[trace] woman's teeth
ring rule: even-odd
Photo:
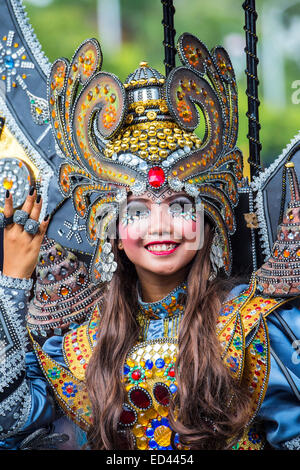
[[[162,252],[163,251],[169,251],[177,247],[179,245],[174,243],[172,244],[153,244],[146,247],[147,250],[150,251]]]

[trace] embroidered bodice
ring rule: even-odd
[[[177,352],[177,339],[178,323],[184,312],[184,304],[182,298],[186,290],[186,285],[182,284],[159,302],[149,303],[143,302],[139,296],[139,309],[137,313],[144,337],[128,353],[124,367],[124,386],[127,392],[127,399],[120,417],[120,425],[124,428],[130,428],[135,440],[137,449],[162,449],[181,448],[176,435],[171,443],[172,432],[168,418],[168,406],[171,394],[176,393],[177,385],[174,369]],[[252,396],[252,417],[254,418],[264,398],[268,381],[270,362],[267,330],[265,319],[272,311],[280,306],[284,301],[255,296],[255,279],[250,286],[239,295],[224,303],[217,323],[217,334],[223,349],[222,358],[237,380],[246,382]],[[88,429],[91,422],[91,410],[84,384],[85,370],[97,338],[100,316],[99,308],[96,308],[89,322],[66,335],[63,342],[64,357],[67,369],[61,368],[34,343],[41,365],[60,403],[71,417],[84,429]],[[261,449],[265,443],[254,425],[247,428],[237,447],[247,449]]]
[[[294,358],[296,353],[281,325],[284,321],[296,337],[300,337],[299,312],[297,302],[268,298],[256,294],[255,277],[248,286],[237,286],[222,306],[216,328],[216,333],[222,347],[222,359],[236,379],[243,382],[250,391],[252,407],[252,417],[235,449],[260,449],[264,447],[264,435],[256,424],[257,415],[264,428],[268,440],[274,448],[299,448],[299,430],[300,407],[292,387],[300,389],[299,363]],[[92,412],[85,384],[86,369],[98,337],[101,333],[101,307],[98,303],[88,321],[62,337],[54,336],[41,345],[32,337],[34,351],[26,353],[26,362],[19,361],[16,380],[25,377],[17,389],[11,366],[6,374],[8,380],[5,390],[8,395],[0,405],[0,436],[0,448],[19,448],[24,438],[39,429],[46,429],[54,423],[56,432],[66,433],[70,436],[68,449],[81,448],[92,421]],[[147,303],[140,298],[137,318],[141,326],[142,337],[127,355],[123,371],[123,380],[127,395],[120,418],[120,427],[129,429],[136,443],[136,449],[162,449],[180,448],[179,439],[170,428],[168,406],[170,397],[178,391],[174,368],[176,359],[178,326],[184,313],[185,293],[185,284],[179,286],[159,302]],[[14,311],[20,318],[26,314],[26,286],[15,289],[16,281],[2,277],[2,302],[0,308],[4,324]],[[16,350],[25,342],[25,329],[17,329],[14,333],[12,323],[7,331],[19,338],[19,343],[14,343],[7,337]],[[58,419],[56,401],[63,410],[65,417]],[[274,351],[285,366],[284,373],[274,356]],[[69,423],[74,423],[72,432]]]

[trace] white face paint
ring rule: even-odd
[[[195,204],[194,200],[184,192],[174,192],[168,189],[168,194],[164,194],[163,198],[157,199],[146,193],[140,196],[129,196],[126,207],[120,212],[119,234],[122,245],[127,256],[135,265],[137,269],[144,269],[153,273],[168,274],[174,273],[181,269],[189,263],[203,244],[204,214],[201,204]]]

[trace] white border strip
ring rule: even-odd
[[[33,28],[29,21],[28,15],[23,4],[21,0],[6,0],[9,1],[13,9],[16,18],[25,40],[27,44],[44,74],[48,77],[50,72],[51,64],[42,49],[42,46],[38,40]]]
[[[263,199],[263,189],[264,185],[268,179],[277,169],[282,162],[286,157],[288,153],[300,140],[300,130],[291,140],[289,144],[284,148],[282,152],[269,167],[258,176],[254,178],[253,182],[250,183],[250,185],[254,191],[257,191],[257,195],[255,200],[255,204],[259,225],[258,233],[260,238],[262,242],[263,253],[266,255],[265,260],[271,256],[271,250],[273,245],[273,241],[269,239],[268,232],[265,215]]]
[[[47,164],[46,160],[42,158],[38,152],[31,144],[25,136],[13,117],[0,94],[0,112],[5,119],[5,124],[10,131],[18,141],[23,148],[29,158],[38,169],[39,171],[39,179],[41,184],[40,191],[43,200],[42,211],[41,209],[40,220],[42,220],[47,213],[48,201],[48,190],[51,178],[54,176],[54,172],[51,167]]]

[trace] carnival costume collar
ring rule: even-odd
[[[230,237],[235,231],[234,207],[239,203],[237,186],[242,180],[242,154],[236,146],[238,125],[237,88],[232,64],[226,50],[219,46],[210,51],[198,38],[186,33],[178,39],[178,53],[182,66],[174,68],[166,77],[143,62],[127,79],[124,84],[113,74],[101,71],[102,55],[99,43],[94,39],[87,40],[78,48],[70,63],[65,59],[58,59],[53,63],[49,77],[48,92],[50,115],[53,133],[64,161],[59,170],[59,187],[65,199],[72,198],[76,214],[85,219],[87,239],[94,248],[94,253],[90,268],[91,280],[97,283],[110,281],[117,268],[109,238],[112,226],[117,223],[120,207],[125,201],[129,190],[136,196],[149,192],[157,196],[169,189],[176,192],[184,191],[202,205],[205,216],[210,219],[216,230],[215,244],[220,248],[213,252],[212,267],[216,269],[222,268],[228,276],[231,272],[232,256]],[[205,124],[205,132],[201,138],[194,132],[199,124],[201,116]]]
[[[184,282],[172,290],[169,294],[162,299],[158,301],[154,302],[146,302],[142,301],[141,296],[140,284],[137,282],[137,289],[139,309],[139,313],[143,315],[146,318],[150,320],[164,319],[176,316],[184,313],[185,303],[181,298],[181,294],[187,295],[187,284],[188,283]]]

